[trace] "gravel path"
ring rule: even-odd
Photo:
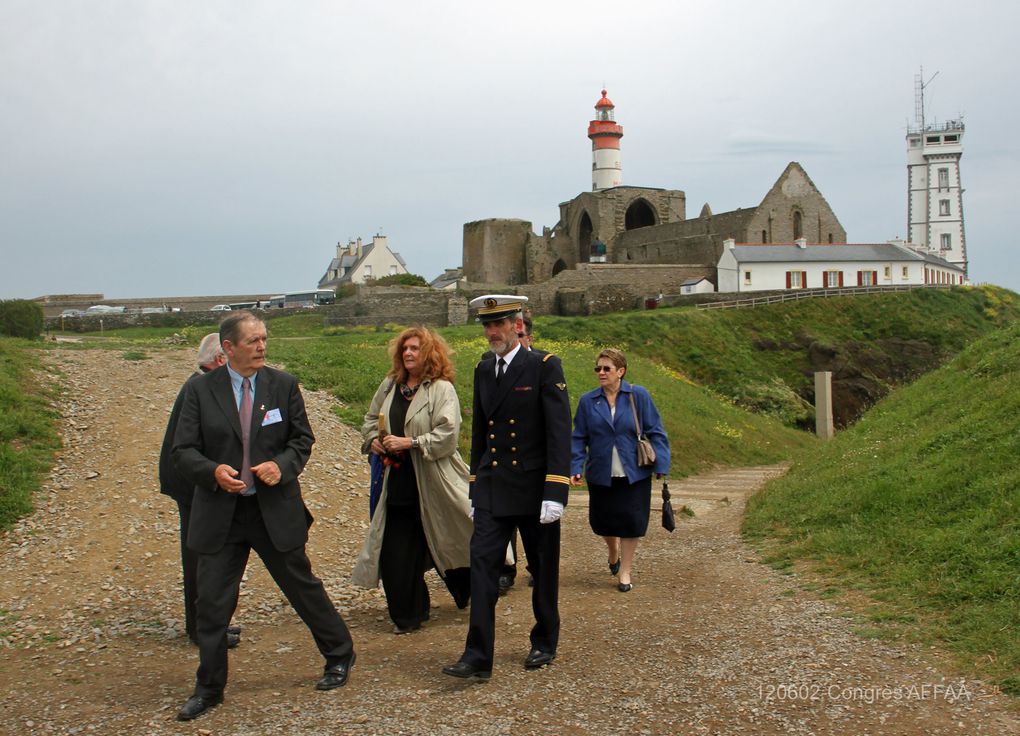
[[[804,592],[797,578],[765,568],[737,534],[745,498],[782,467],[721,471],[671,485],[676,506],[686,502],[695,512],[670,536],[654,524],[639,548],[632,593],[620,594],[606,568],[604,544],[587,527],[585,494],[573,494],[564,522],[561,585],[562,639],[556,663],[536,673],[522,670],[531,619],[528,589],[521,584],[499,602],[496,661],[492,682],[466,685],[440,674],[441,666],[458,659],[466,630],[466,617],[432,578],[433,620],[414,635],[393,637],[380,592],[355,589],[347,580],[367,526],[367,465],[357,453],[358,437],[333,416],[328,394],[305,393],[317,442],[303,481],[306,502],[316,518],[309,547],[314,567],[352,628],[359,657],[348,688],[323,694],[312,689],[322,665],[310,637],[256,559],[249,566],[236,619],[244,628],[242,646],[231,653],[231,676],[224,705],[191,724],[177,724],[173,716],[191,689],[198,654],[182,634],[176,506],[157,492],[156,462],[169,406],[189,370],[192,350],[166,349],[140,361],[124,360],[120,351],[52,351],[49,365],[66,389],[62,406],[65,448],[39,496],[37,511],[1,538],[0,581],[0,734],[430,734],[1020,734],[1017,706],[985,685],[953,676],[937,654],[859,637],[842,609]]]

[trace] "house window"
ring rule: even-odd
[[[398,271],[398,269],[396,265],[390,265],[389,270],[389,275],[397,275]]]
[[[793,239],[796,240],[803,237],[802,230],[802,215],[800,211],[794,211],[793,216]]]
[[[891,267],[889,266],[884,266],[883,276],[885,280],[890,280],[891,278]]]
[[[909,277],[909,267],[907,266],[903,266],[902,269],[902,276],[901,276],[903,280],[907,280]]]
[[[951,250],[952,246],[952,239],[950,233],[944,233],[940,235],[940,246],[942,251]]]
[[[751,271],[747,269],[744,273],[744,285],[751,286],[752,280]]]
[[[802,271],[788,271],[786,274],[786,286],[791,289],[806,288],[806,273]]]
[[[828,288],[837,288],[842,286],[842,271],[824,271],[825,287]]]
[[[366,264],[363,268],[363,276],[366,278],[372,278],[372,267],[370,264]]]
[[[939,216],[946,216],[950,215],[950,203],[948,199],[941,199],[939,202]]]
[[[949,188],[949,168],[939,168],[937,172],[938,180],[938,187],[940,190]]]
[[[871,286],[877,284],[877,271],[858,271],[858,286]]]

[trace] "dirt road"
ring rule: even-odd
[[[367,465],[357,453],[359,438],[332,415],[329,395],[305,393],[317,442],[303,479],[305,499],[316,519],[309,548],[314,567],[351,626],[359,656],[349,687],[324,694],[312,689],[322,665],[310,637],[255,558],[248,567],[236,620],[244,627],[243,644],[233,652],[225,704],[193,723],[177,724],[173,715],[191,690],[198,654],[182,634],[176,506],[157,492],[156,462],[169,406],[190,369],[192,350],[169,349],[132,362],[117,351],[53,351],[49,362],[65,389],[62,407],[65,449],[39,497],[38,510],[1,538],[0,581],[0,733],[23,734],[445,734],[1020,734],[1016,705],[983,684],[950,675],[935,652],[898,648],[856,635],[849,617],[803,590],[799,580],[764,567],[737,534],[745,500],[777,467],[721,472],[672,484],[675,500],[696,510],[671,536],[654,524],[639,549],[632,593],[620,594],[606,567],[604,544],[588,530],[585,494],[573,495],[564,521],[561,584],[562,638],[556,662],[544,671],[523,671],[531,619],[529,589],[521,583],[498,604],[497,659],[490,683],[465,685],[441,674],[440,667],[458,659],[466,630],[466,617],[432,579],[433,618],[419,633],[394,637],[380,592],[355,589],[347,580],[367,527]]]

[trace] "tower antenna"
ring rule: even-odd
[[[926,83],[924,80],[923,66],[921,66],[919,75],[915,75],[915,119],[919,131],[925,131],[925,116],[924,91],[938,75],[937,70]]]

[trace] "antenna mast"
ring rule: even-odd
[[[924,91],[938,75],[938,70],[926,83],[924,80],[923,66],[921,66],[919,75],[915,75],[915,120],[919,131],[923,132],[925,129],[925,116]]]

